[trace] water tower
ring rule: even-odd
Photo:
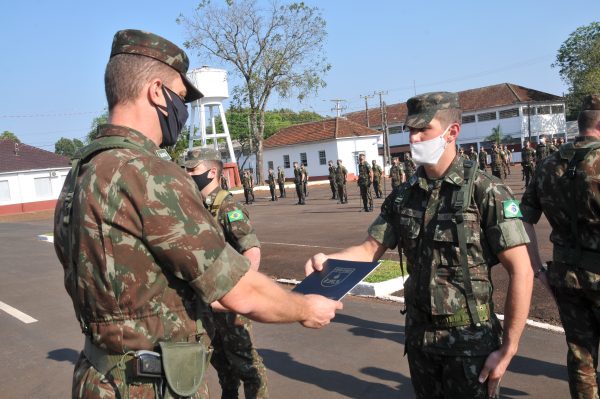
[[[201,140],[201,147],[211,146],[219,151],[219,139],[225,139],[231,162],[235,162],[235,156],[222,102],[229,97],[228,91],[227,74],[225,70],[202,66],[204,67],[194,69],[188,72],[187,76],[202,93],[204,97],[191,103],[192,109],[190,116],[190,129],[191,135],[189,143],[189,149],[194,146],[194,140]],[[220,116],[223,128],[223,132],[217,132],[216,120],[216,116]]]

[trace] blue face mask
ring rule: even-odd
[[[166,107],[161,105],[156,105],[156,107],[160,123],[163,138],[161,147],[171,146],[176,143],[180,133],[188,118],[188,112],[187,107],[180,97],[170,89],[163,85],[162,88],[166,103]],[[168,112],[165,116],[161,110]]]

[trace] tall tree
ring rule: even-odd
[[[600,92],[600,22],[594,22],[588,25],[577,28],[563,43],[559,49],[556,57],[556,61],[552,66],[558,68],[562,79],[569,86],[569,91],[566,97],[568,119],[576,119],[580,110],[583,96],[587,94]]]
[[[258,5],[256,0],[227,1],[226,5],[218,6],[203,0],[191,17],[181,16],[176,20],[186,28],[188,36],[185,46],[198,51],[201,57],[223,61],[234,67],[234,71],[241,79],[243,84],[233,89],[233,99],[240,106],[248,106],[250,121],[250,131],[256,143],[258,178],[260,182],[264,180],[262,175],[263,157],[262,153],[265,130],[265,111],[272,94],[276,93],[284,99],[295,95],[300,101],[310,94],[325,86],[323,77],[331,67],[324,56],[323,47],[326,36],[326,23],[317,7],[310,7],[302,3],[280,4],[276,0],[268,6]]]
[[[78,149],[82,148],[84,144],[81,140],[77,139],[72,140],[67,138],[61,137],[55,144],[55,153],[63,156],[72,157]]]
[[[108,112],[106,109],[101,115],[93,119],[90,130],[86,136],[86,143],[89,143],[88,144],[96,138],[98,134],[97,129],[99,125],[104,124],[108,122]]]
[[[17,136],[13,133],[5,130],[0,136],[0,140],[11,140],[17,143],[21,143],[21,142]]]

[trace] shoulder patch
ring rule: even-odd
[[[159,149],[155,152],[157,156],[164,160],[169,161],[172,159],[171,157],[165,149]]]
[[[522,214],[519,207],[519,201],[515,200],[506,200],[502,202],[503,206],[503,210],[504,216],[506,219],[513,218],[517,218],[522,217]]]
[[[240,209],[236,209],[227,213],[227,217],[229,222],[233,222],[242,220],[244,219],[244,215],[242,211]]]

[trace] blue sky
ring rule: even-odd
[[[562,42],[578,27],[597,20],[600,13],[600,2],[596,0],[547,1],[470,1],[454,2],[435,0],[419,2],[395,1],[343,1],[324,0],[306,2],[320,7],[327,22],[328,39],[324,50],[333,68],[325,78],[327,87],[301,104],[294,100],[272,99],[270,108],[310,109],[324,115],[332,115],[330,98],[346,99],[347,112],[363,109],[364,103],[360,96],[379,90],[389,91],[384,98],[388,104],[402,102],[417,92],[444,90],[457,91],[505,82],[509,82],[559,95],[567,90],[556,71],[551,65]],[[153,0],[55,1],[18,0],[5,3],[0,20],[1,51],[0,73],[4,95],[0,100],[0,131],[11,130],[25,143],[52,150],[59,137],[80,138],[85,136],[94,117],[102,113],[105,106],[103,75],[114,33],[119,29],[132,28],[148,30],[166,37],[181,46],[185,38],[184,28],[174,21],[180,13],[190,15],[198,2],[185,0],[157,1]],[[207,63],[191,53],[191,67],[198,67]],[[229,65],[210,64],[228,69]],[[370,105],[376,105],[376,99],[370,99]]]

